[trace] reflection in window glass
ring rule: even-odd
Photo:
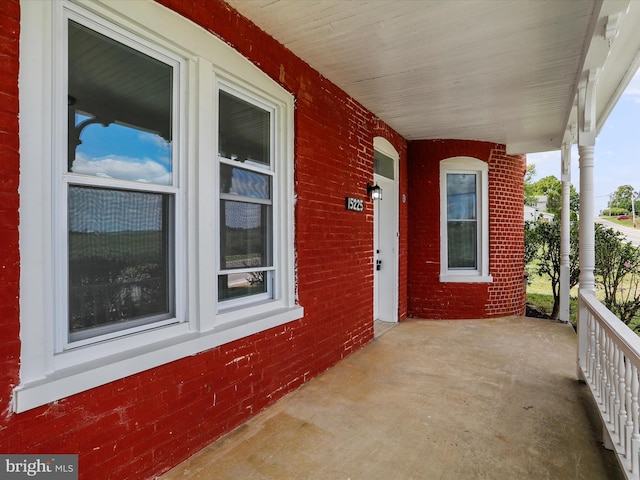
[[[476,211],[476,174],[447,174],[447,215],[448,219],[475,219],[477,214]]]
[[[94,336],[98,328],[102,334],[148,323],[171,315],[171,258],[168,248],[170,241],[169,214],[170,196],[162,194],[137,192],[70,186],[68,193],[69,220],[68,229],[69,303],[69,332],[71,341]]]
[[[270,189],[270,176],[261,174],[255,172],[225,164],[220,164],[220,189],[221,193],[228,193],[237,195],[262,199],[269,199],[271,194]]]
[[[265,167],[271,166],[270,155],[270,113],[252,104],[220,90],[219,103],[220,114],[219,123],[219,156],[256,166]]]
[[[166,185],[172,184],[172,85],[173,67],[74,22],[69,20],[68,57],[68,170],[74,173]]]
[[[475,222],[449,221],[447,235],[448,245],[448,264],[450,269],[477,269],[477,251],[476,247],[477,235],[477,226]]]
[[[220,300],[227,300],[259,294],[267,292],[267,284],[266,280],[269,276],[269,272],[265,271],[255,271],[246,273],[236,273],[225,275],[220,275],[218,283],[218,296]]]
[[[269,298],[262,295],[272,292],[270,286],[275,274],[273,267],[273,217],[273,179],[274,173],[271,156],[272,133],[271,129],[272,111],[261,108],[256,104],[224,91],[219,90],[219,201],[220,208],[218,294],[218,300],[222,302],[245,298],[262,299]],[[238,302],[228,302],[228,306],[238,305]]]
[[[271,266],[272,262],[271,255],[270,220],[271,206],[265,205],[237,202],[221,200],[221,268],[225,270],[230,269]]]
[[[446,175],[447,187],[447,241],[448,265],[450,269],[477,269],[477,259],[477,175],[468,173],[462,174],[450,174]]]

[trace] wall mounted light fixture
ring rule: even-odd
[[[380,186],[367,183],[367,192],[368,196],[373,200],[379,199],[378,200],[382,199],[382,190]]]

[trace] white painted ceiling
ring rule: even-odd
[[[604,37],[603,9],[625,9],[628,2],[608,0],[375,0],[226,0],[229,4],[358,101],[409,140],[450,138],[480,140],[506,144],[513,154],[558,149],[562,142],[593,37]],[[640,44],[640,28],[626,26],[634,41],[627,40],[629,53],[617,59],[619,72],[612,72],[608,93],[603,96],[603,116],[608,113],[606,105],[623,82]]]

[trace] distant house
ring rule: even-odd
[[[539,195],[535,197],[537,200],[536,209],[541,212],[546,212],[547,210],[548,195]]]
[[[525,205],[524,208],[524,221],[535,221],[539,220],[546,221],[553,221],[554,215],[547,212],[547,195],[539,195],[541,196],[536,196],[537,202],[535,206]]]
[[[548,222],[554,220],[554,215],[550,213],[541,211],[540,212],[537,208],[525,205],[524,208],[524,222],[531,221],[544,221]]]

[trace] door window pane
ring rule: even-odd
[[[220,90],[219,101],[220,112],[219,117],[219,156],[251,165],[262,167],[270,167],[271,163],[270,154],[270,113],[252,104]]]
[[[374,149],[374,173],[378,174],[390,179],[395,179],[395,163],[393,159]]]
[[[154,58],[69,20],[68,34],[68,171],[81,174],[167,185],[172,184],[173,163],[172,154],[172,131],[173,67]]]
[[[152,322],[169,317],[172,309],[171,256],[168,251],[171,235],[169,224],[170,196],[165,194],[137,192],[70,186],[68,192],[69,335],[72,341]]]

